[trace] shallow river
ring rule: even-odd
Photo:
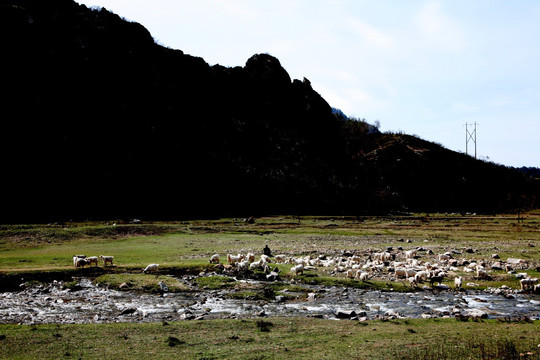
[[[372,319],[385,316],[409,318],[453,316],[457,314],[467,315],[476,312],[491,318],[517,317],[525,316],[531,319],[540,319],[540,297],[536,295],[515,294],[507,297],[483,292],[461,292],[425,290],[413,293],[401,293],[370,291],[332,287],[312,287],[313,293],[309,300],[286,300],[279,298],[275,301],[263,301],[235,300],[227,298],[225,291],[213,290],[157,295],[117,291],[94,286],[89,279],[82,278],[78,280],[83,289],[77,291],[64,290],[60,283],[34,287],[17,292],[0,293],[0,323],[38,324],[43,323],[81,323],[169,321],[187,319],[209,319],[235,317],[239,318],[261,316],[311,316],[331,319],[353,317]]]

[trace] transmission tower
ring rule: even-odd
[[[468,145],[471,140],[474,144],[474,154],[475,160],[477,157],[477,148],[476,129],[476,125],[480,125],[475,122],[472,124],[465,123],[466,133],[466,153],[468,156]],[[473,127],[470,131],[469,127]]]

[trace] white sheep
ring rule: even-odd
[[[212,255],[209,261],[209,263],[219,264],[220,262],[219,254],[215,254],[213,255]]]
[[[303,264],[299,264],[291,268],[291,273],[293,273],[297,275],[302,274],[303,274],[304,269],[304,265]]]
[[[89,260],[88,262],[85,258],[76,258],[75,265],[75,267],[80,267],[84,268],[84,266],[89,264]]]
[[[159,264],[149,264],[144,270],[143,268],[143,273],[152,272],[157,272]]]
[[[237,263],[237,266],[239,270],[246,270],[250,264],[248,260],[244,260],[242,261]]]
[[[461,289],[463,282],[462,278],[460,275],[459,277],[455,277],[454,280],[454,284],[456,289]]]
[[[412,259],[417,255],[417,251],[419,250],[415,249],[412,249],[414,250],[405,251],[406,260],[407,259]]]
[[[451,256],[449,254],[445,253],[446,254],[439,254],[438,257],[438,261],[441,262],[446,262],[451,259]]]
[[[399,267],[395,268],[395,276],[398,277],[406,277],[407,275],[407,269],[404,267]]]
[[[241,261],[245,258],[245,256],[241,254],[235,255],[228,254],[227,257],[228,263],[232,265],[233,265]]]
[[[86,260],[87,260],[89,265],[95,264],[96,268],[98,265],[98,258],[97,256],[93,256],[91,257],[87,257]]]
[[[414,275],[416,283],[419,283],[425,281],[430,277],[430,273],[427,271],[419,271]]]
[[[81,258],[85,259],[86,257],[86,255],[74,255],[73,258],[73,265],[76,266],[77,266],[77,259]]]
[[[490,280],[491,278],[491,276],[484,270],[480,268],[477,268],[476,274],[477,278],[481,279],[485,279]]]
[[[276,263],[285,263],[287,259],[287,256],[283,254],[279,254],[281,255],[275,255],[274,258]]]
[[[258,268],[262,268],[266,265],[266,261],[262,258],[257,261],[250,264],[249,265],[249,269],[252,270]]]
[[[348,269],[345,274],[346,276],[347,277],[352,279],[353,278],[354,278],[357,272],[357,271],[352,269]]]
[[[261,260],[264,260],[265,263],[271,263],[271,260],[269,256],[263,254],[262,256],[261,254]]]
[[[368,280],[369,278],[369,274],[368,272],[358,271],[356,275],[356,278],[364,282]]]
[[[250,263],[254,262],[255,260],[255,255],[252,253],[248,253],[246,257],[247,257],[247,261]]]
[[[417,285],[416,277],[412,276],[413,277],[408,277],[407,279],[411,287],[416,287]]]
[[[538,279],[536,278],[526,278],[520,280],[521,290],[523,290],[534,289],[535,285],[538,281]]]
[[[106,266],[108,265],[106,264],[110,264],[110,266],[113,266],[114,256],[108,256],[100,255],[99,257],[103,262],[105,267]]]

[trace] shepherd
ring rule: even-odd
[[[263,254],[268,256],[271,257],[272,257],[270,248],[269,248],[267,244],[263,250]]]

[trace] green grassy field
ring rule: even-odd
[[[63,273],[77,275],[99,276],[97,280],[114,288],[127,282],[127,290],[154,291],[158,281],[165,281],[172,291],[184,291],[183,285],[168,277],[146,277],[140,273],[148,263],[160,263],[160,274],[211,269],[208,260],[212,254],[219,253],[224,263],[226,253],[253,252],[259,256],[267,243],[275,254],[284,253],[297,256],[311,254],[337,255],[347,251],[379,251],[400,246],[405,250],[420,246],[437,254],[454,249],[462,252],[460,256],[472,260],[490,259],[495,252],[503,259],[510,257],[522,258],[537,266],[540,262],[540,212],[532,212],[519,221],[514,215],[491,216],[427,214],[399,217],[272,217],[256,219],[253,225],[237,219],[173,222],[146,222],[139,224],[104,222],[39,225],[0,225],[0,276],[21,277],[25,274]],[[540,359],[540,322],[478,321],[461,322],[455,319],[420,319],[358,322],[299,318],[275,318],[259,320],[214,320],[145,324],[40,325],[36,326],[0,325],[0,359],[53,359],[72,358],[133,359],[149,356],[156,359],[184,358],[189,359],[302,359],[316,357],[326,359]],[[300,292],[302,282],[351,287],[365,287],[410,291],[402,282],[373,281],[368,284],[319,271],[310,271],[296,278]],[[74,269],[71,258],[75,254],[115,256],[115,267],[106,269],[100,264],[99,271]],[[513,277],[502,271],[493,273],[494,281],[476,281],[481,288],[505,285],[518,289],[520,283]],[[199,286],[210,288],[235,287],[227,278],[198,278]],[[285,281],[292,277],[287,271],[291,265],[279,265]],[[256,296],[260,293],[247,289],[234,296]],[[526,271],[532,276],[540,275],[534,267]],[[269,291],[279,291],[281,284],[275,284]]]
[[[540,323],[492,321],[472,322],[461,322],[454,319],[424,320],[402,320],[361,322],[290,318],[272,318],[261,320],[224,320],[143,324],[57,325],[24,326],[12,325],[0,325],[0,359],[138,359],[143,358],[164,359],[361,359],[539,359]]]
[[[275,254],[281,252],[297,255],[320,253],[325,254],[335,254],[345,250],[382,250],[389,246],[401,246],[405,249],[420,246],[438,253],[453,249],[463,250],[467,248],[479,250],[472,254],[463,253],[463,257],[474,258],[488,257],[493,253],[498,253],[503,260],[509,256],[538,261],[540,244],[540,212],[527,214],[523,221],[518,222],[515,216],[484,216],[432,215],[428,216],[351,218],[307,217],[300,218],[276,217],[257,219],[255,224],[247,224],[237,219],[226,219],[170,223],[120,224],[114,226],[103,223],[68,223],[60,225],[0,225],[0,271],[12,271],[64,269],[72,267],[72,255],[82,253],[88,255],[114,255],[116,265],[122,267],[143,267],[150,263],[158,263],[166,267],[206,262],[213,253],[225,254],[251,251],[259,255],[265,244],[269,245]]]

